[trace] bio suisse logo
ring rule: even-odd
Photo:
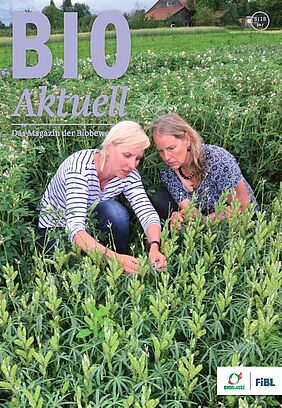
[[[243,385],[239,384],[243,377],[242,372],[241,372],[238,374],[234,372],[229,375],[228,384],[229,385],[224,385],[224,389],[227,390],[245,390],[245,385]]]

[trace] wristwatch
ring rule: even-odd
[[[160,241],[152,240],[154,241],[150,241],[149,243],[149,247],[150,249],[153,244],[157,244],[158,245],[158,249],[160,249]]]

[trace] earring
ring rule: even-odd
[[[187,148],[187,151],[190,152],[191,152],[191,146],[190,144]]]

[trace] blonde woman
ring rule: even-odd
[[[122,121],[111,128],[103,143],[102,150],[94,149],[88,149],[76,152],[67,158],[60,166],[48,186],[41,201],[41,207],[38,229],[40,235],[39,244],[42,248],[51,229],[60,230],[65,229],[69,234],[69,239],[81,248],[84,252],[92,251],[97,248],[108,257],[116,257],[123,265],[125,272],[130,273],[137,272],[138,260],[128,254],[129,226],[129,217],[126,207],[114,199],[122,193],[130,203],[146,234],[149,244],[149,255],[152,264],[159,268],[164,268],[166,261],[165,257],[160,252],[160,220],[149,200],[144,189],[140,176],[136,168],[150,143],[148,138],[139,124],[132,121]],[[111,250],[91,236],[87,231],[86,221],[88,208],[95,202],[98,203],[95,212],[100,230],[113,235],[116,251]],[[53,252],[55,244],[54,240],[49,240],[47,250]]]
[[[155,145],[161,158],[168,166],[160,174],[166,188],[158,192],[151,199],[161,218],[168,218],[170,207],[173,211],[172,216],[172,223],[177,221],[183,222],[184,210],[192,196],[196,195],[196,207],[201,209],[202,213],[214,220],[215,215],[215,204],[219,202],[220,197],[223,192],[235,188],[235,194],[240,203],[240,211],[244,211],[249,203],[253,203],[258,210],[258,206],[251,188],[243,176],[235,158],[223,148],[214,145],[204,144],[199,134],[181,117],[175,113],[169,113],[158,118],[153,125],[153,136]],[[230,212],[228,207],[224,214],[219,214],[219,218],[223,219],[229,216]],[[231,193],[228,198],[228,203],[231,204],[232,198]]]

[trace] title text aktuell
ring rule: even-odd
[[[50,73],[52,66],[52,54],[50,48],[45,44],[50,37],[51,27],[48,18],[40,12],[13,12],[13,78],[20,79],[42,78]],[[105,11],[98,15],[93,24],[90,37],[91,62],[97,75],[106,79],[117,79],[126,73],[129,65],[131,53],[131,40],[129,26],[124,16],[119,11]],[[78,95],[67,95],[65,89],[61,89],[60,95],[48,94],[46,86],[42,86],[37,109],[33,106],[29,89],[24,89],[14,112],[11,116],[20,116],[20,109],[28,110],[26,116],[41,116],[44,112],[51,116],[65,116],[70,113],[64,111],[64,102],[69,99],[72,103],[71,116],[103,116],[107,114],[111,116],[126,116],[125,103],[128,90],[128,86],[110,86],[111,96],[101,94],[92,101],[90,95],[85,95],[82,104]],[[63,77],[67,79],[78,79],[78,55],[77,12],[64,12],[64,72]],[[107,66],[105,51],[105,34],[108,24],[114,25],[116,32],[116,56],[115,65]],[[32,66],[27,66],[26,59],[26,50],[34,50],[38,56],[38,63]],[[27,24],[34,24],[37,29],[37,35],[31,38],[27,38],[26,31]],[[100,110],[103,106],[108,104],[108,111]],[[120,104],[116,110],[116,103]]]

